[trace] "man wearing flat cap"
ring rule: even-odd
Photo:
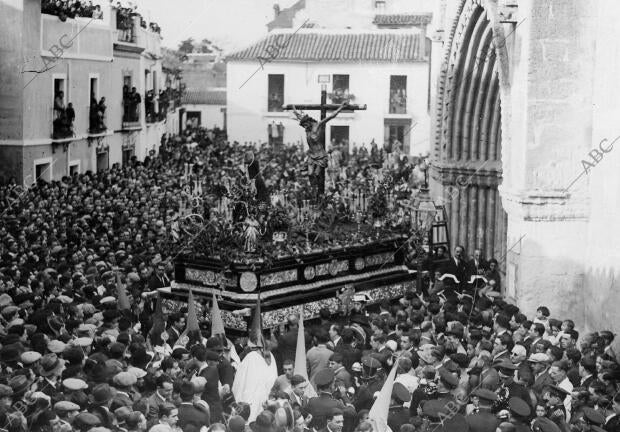
[[[328,368],[318,372],[315,377],[315,383],[317,390],[318,396],[311,398],[308,402],[306,409],[308,413],[312,415],[312,420],[308,426],[317,430],[325,428],[327,424],[327,418],[334,409],[341,409],[348,422],[355,417],[356,411],[352,406],[346,405],[343,401],[335,399],[332,394],[334,379],[334,374],[332,370]]]
[[[409,409],[404,407],[403,404],[411,400],[411,395],[407,389],[403,384],[396,382],[393,386],[388,414],[388,425],[392,431],[399,431],[402,425],[410,422],[410,416]]]
[[[80,406],[72,402],[68,401],[58,401],[53,407],[55,412],[58,416],[60,420],[60,426],[59,424],[60,431],[65,432],[70,432],[74,430],[73,425],[73,420],[78,414],[80,410]]]
[[[541,399],[543,392],[548,385],[552,385],[554,383],[549,373],[550,360],[547,354],[541,353],[530,354],[528,361],[530,364],[535,377],[533,386],[531,387],[538,399]]]

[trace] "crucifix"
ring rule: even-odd
[[[352,105],[345,102],[341,104],[328,104],[326,86],[322,84],[321,97],[321,103],[317,104],[287,105],[283,106],[283,110],[293,110],[300,124],[306,131],[307,142],[309,148],[308,152],[309,160],[309,174],[316,200],[319,196],[324,194],[325,186],[325,170],[327,166],[327,157],[325,139],[325,127],[327,122],[334,118],[344,109],[352,111],[361,110],[366,110],[366,105]],[[320,111],[320,122],[309,116],[301,114],[297,109],[311,111]],[[326,114],[331,111],[330,116]]]

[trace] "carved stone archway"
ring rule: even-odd
[[[432,156],[433,193],[437,201],[445,205],[450,224],[451,243],[463,245],[470,254],[477,248],[483,249],[483,255],[503,261],[506,249],[507,216],[502,206],[498,186],[502,180],[501,144],[502,140],[502,124],[500,75],[507,77],[506,62],[498,59],[507,59],[502,27],[495,24],[500,21],[489,14],[496,14],[497,8],[487,7],[482,0],[461,0],[451,28],[447,29],[443,56],[437,84],[437,94],[434,106],[434,146]]]

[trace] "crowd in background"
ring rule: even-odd
[[[83,17],[97,19],[103,19],[103,13],[100,5],[93,5],[93,1],[67,0],[42,0],[41,9],[42,13],[58,16],[62,19],[70,18]]]
[[[553,307],[524,312],[501,298],[496,260],[486,261],[481,251],[475,251],[471,259],[460,246],[446,255],[442,266],[427,262],[425,283],[391,302],[369,305],[367,296],[353,296],[351,306],[337,314],[324,308],[316,322],[306,322],[305,371],[296,370],[300,318],[293,314],[278,330],[236,338],[213,334],[210,322],[199,317],[201,335],[186,332],[193,319],[186,306],[159,322],[161,309],[152,292],[169,285],[173,277],[172,259],[190,240],[171,233],[181,205],[185,164],[190,162],[206,182],[215,182],[225,167],[243,166],[240,158],[252,147],[261,161],[267,188],[304,187],[304,151],[297,147],[269,148],[229,143],[220,131],[193,130],[180,137],[163,137],[158,155],[96,173],[88,172],[49,183],[39,180],[26,189],[13,182],[0,188],[0,428],[9,431],[112,431],[341,432],[382,430],[383,415],[392,432],[479,431],[587,432],[620,431],[620,366],[612,347],[615,335],[609,331],[582,333],[569,316],[556,316]],[[381,150],[340,154],[347,177],[363,176],[368,165],[380,163]],[[253,397],[248,397],[248,370],[265,370],[260,379],[274,380]],[[395,364],[395,379],[384,412],[372,407]],[[394,176],[407,184],[416,167],[405,157],[394,167]],[[476,289],[466,282],[474,275],[485,275],[486,282]]]

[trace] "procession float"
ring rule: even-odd
[[[307,184],[288,189],[269,191],[261,174],[259,158],[251,152],[240,155],[238,161],[219,175],[217,183],[207,186],[200,182],[200,172],[186,165],[183,216],[178,222],[178,228],[187,234],[192,241],[175,259],[175,279],[171,286],[158,290],[171,310],[186,302],[190,291],[197,300],[198,313],[208,321],[211,299],[217,299],[227,331],[243,333],[249,326],[250,311],[260,302],[264,328],[273,328],[285,323],[289,314],[298,312],[302,305],[306,319],[316,318],[322,308],[346,314],[350,309],[353,295],[363,293],[373,304],[401,296],[421,283],[423,264],[432,259],[438,247],[449,248],[444,208],[434,204],[429,197],[425,161],[420,168],[425,175],[424,184],[415,191],[398,189],[391,174],[397,154],[385,153],[381,164],[364,171],[368,174],[347,178],[346,171],[326,153],[321,143],[312,143],[313,139],[321,140],[325,123],[336,115],[343,106],[321,105],[335,112],[319,122],[295,111],[300,123],[306,130],[309,142]],[[346,106],[347,109],[364,109],[356,106]]]

